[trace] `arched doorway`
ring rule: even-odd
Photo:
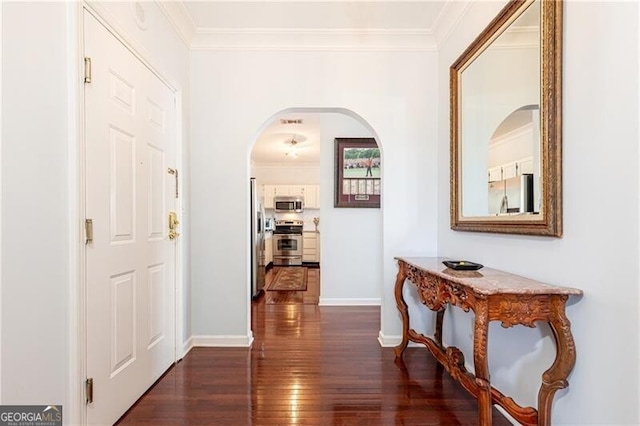
[[[258,185],[290,185],[294,186],[317,185],[318,191],[317,205],[295,216],[303,221],[305,230],[316,230],[316,219],[319,236],[320,295],[318,299],[319,305],[379,305],[381,300],[382,218],[381,208],[334,208],[335,174],[335,138],[373,138],[381,149],[382,147],[376,133],[366,121],[350,110],[338,108],[292,108],[276,113],[267,119],[258,131],[250,153],[250,176],[255,177]],[[266,208],[265,213],[267,218],[277,219],[282,216]],[[292,140],[296,141],[294,151],[292,151]],[[262,191],[261,196],[273,196]],[[385,161],[381,161],[382,169]]]

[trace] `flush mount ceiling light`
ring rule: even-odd
[[[290,141],[286,142],[288,143],[288,148],[285,154],[285,155],[293,158],[297,158],[298,155],[297,150],[297,146],[298,142],[292,137]]]

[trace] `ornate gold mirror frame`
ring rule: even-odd
[[[562,16],[563,0],[512,0],[451,66],[450,70],[451,194],[451,229],[468,231],[538,235],[560,237],[562,233],[562,156],[561,145],[562,123]],[[463,119],[479,123],[489,121],[485,111],[490,107],[491,95],[482,101],[482,92],[470,92],[470,84],[463,85],[463,75],[474,75],[474,82],[490,75],[469,74],[468,69],[474,62],[480,63],[479,58],[486,60],[491,54],[486,51],[529,7],[539,7],[539,72],[539,105],[522,107],[537,109],[539,124],[534,120],[532,125],[539,134],[539,149],[536,153],[536,171],[531,174],[531,179],[536,182],[536,210],[516,212],[501,209],[498,213],[492,213],[485,207],[463,209],[463,200],[466,196],[468,206],[478,194],[486,199],[479,204],[489,204],[491,194],[487,195],[488,187],[497,182],[502,185],[498,178],[493,182],[488,160],[484,156],[468,152],[478,150],[474,145],[469,145],[469,139],[477,138],[475,132],[468,132],[469,126],[463,126]],[[463,104],[475,102],[482,106],[463,113]],[[470,158],[478,163],[467,168]],[[485,147],[489,145],[489,141],[485,140],[478,142]],[[484,177],[484,182],[479,182],[480,175],[484,170]],[[463,162],[463,146],[468,148]],[[463,135],[463,128],[468,131]],[[517,162],[515,169],[518,175]]]

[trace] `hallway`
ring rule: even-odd
[[[439,367],[425,348],[410,348],[406,350],[403,363],[394,362],[393,348],[381,348],[377,340],[380,314],[378,307],[325,307],[306,304],[266,304],[262,301],[253,304],[255,342],[252,348],[195,348],[155,385],[118,424],[125,425],[298,425],[477,425],[476,401],[470,396]],[[510,424],[494,408],[494,425]]]

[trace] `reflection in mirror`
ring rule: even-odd
[[[539,126],[539,105],[531,105],[520,108],[512,113],[502,122],[491,136],[488,151],[488,214],[492,215],[509,214],[538,214],[540,210],[540,149]]]
[[[452,229],[535,234],[561,236],[559,175],[560,147],[559,111],[560,61],[554,54],[560,51],[561,21],[561,6],[550,0],[515,0],[510,2],[489,26],[451,67],[452,113]]]
[[[516,178],[514,164],[519,158],[504,158],[506,161],[491,165],[492,137],[508,116],[523,105],[538,104],[540,97],[540,14],[539,1],[535,1],[518,19],[513,22],[479,55],[461,72],[461,85],[464,91],[461,108],[461,116],[462,194],[462,212],[464,217],[483,216],[496,213],[495,205],[490,205],[489,195],[495,191],[487,190],[487,176],[493,167],[503,171],[499,180]],[[507,213],[498,205],[497,213]],[[494,187],[504,185],[497,183]],[[504,174],[505,169],[510,171]]]

